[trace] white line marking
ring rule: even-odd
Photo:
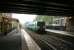
[[[55,30],[45,29],[45,31],[47,31],[60,34],[64,35],[73,36],[74,38],[74,35],[70,34],[72,32],[68,33],[70,32],[60,31]]]
[[[23,34],[27,44],[29,50],[41,50],[41,49],[36,43],[30,36],[24,29],[21,29],[21,31]]]

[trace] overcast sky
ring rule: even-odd
[[[34,20],[37,16],[38,15],[34,15],[26,14],[12,14],[12,17],[17,19],[21,22],[20,23],[24,24],[26,22],[30,22]]]

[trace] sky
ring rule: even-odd
[[[12,18],[15,18],[19,20],[21,24],[24,24],[26,22],[31,22],[38,16],[36,15],[25,14],[17,14],[13,13],[12,16]]]

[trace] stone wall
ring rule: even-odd
[[[10,20],[9,22],[8,18],[12,18],[12,14],[10,13],[0,13],[0,32],[4,32],[5,30],[9,29],[10,26],[11,28]]]
[[[74,31],[74,17],[70,16],[68,17],[66,17],[66,31],[70,31],[68,32]]]

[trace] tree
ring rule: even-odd
[[[33,21],[44,21],[48,24],[52,24],[53,22],[53,20],[54,16],[48,16],[38,15],[36,19]]]

